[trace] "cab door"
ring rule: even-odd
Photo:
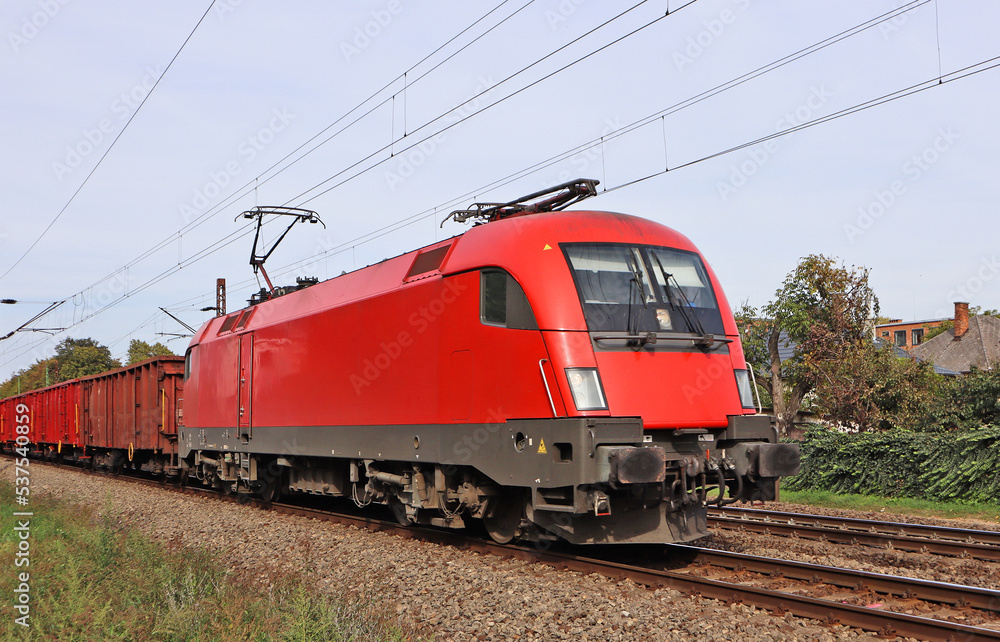
[[[248,332],[240,336],[238,396],[238,430],[241,440],[248,441],[252,436],[252,390],[253,368],[253,332]]]

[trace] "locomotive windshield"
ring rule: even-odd
[[[627,332],[631,334],[661,332],[724,334],[721,316],[711,284],[701,259],[696,253],[663,247],[610,244],[568,244],[563,246],[582,304],[588,329],[592,332]]]

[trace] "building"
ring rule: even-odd
[[[927,331],[953,320],[949,319],[936,319],[908,322],[904,322],[898,318],[886,324],[876,325],[875,330],[875,338],[880,341],[891,344],[897,347],[908,351],[924,342],[924,337]]]
[[[968,373],[973,366],[981,370],[990,370],[1000,364],[1000,319],[989,315],[977,315],[970,318],[967,302],[955,302],[954,327],[911,349],[910,353],[919,358],[933,363],[937,366],[962,373]]]

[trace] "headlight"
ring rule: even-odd
[[[566,375],[573,397],[576,409],[580,411],[593,410],[607,410],[607,405],[596,368],[566,368]]]
[[[753,391],[750,380],[749,374],[747,370],[734,370],[742,407],[745,409],[756,409],[756,405],[754,401]]]

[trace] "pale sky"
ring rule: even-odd
[[[257,290],[248,261],[252,240],[238,214],[255,205],[290,205],[316,210],[327,225],[295,228],[267,264],[275,283],[293,283],[295,276],[330,277],[462,232],[461,224],[439,224],[449,211],[477,200],[504,201],[575,177],[597,178],[608,191],[576,208],[624,212],[658,221],[690,237],[713,267],[731,304],[764,305],[802,256],[818,252],[868,269],[884,315],[910,321],[951,316],[954,301],[1000,309],[1000,253],[997,221],[998,80],[1000,5],[961,0],[808,2],[743,0],[625,3],[572,0],[418,3],[227,0],[160,3],[9,0],[0,24],[2,162],[0,243],[0,297],[30,302],[0,306],[0,337],[17,328],[55,301],[67,302],[29,327],[68,329],[54,333],[20,332],[0,343],[0,380],[44,357],[65,337],[92,337],[123,357],[132,338],[164,342],[185,329],[160,311],[160,305],[196,328],[211,317],[216,277],[227,278],[231,311]],[[928,89],[756,144],[778,132],[922,86]],[[900,8],[911,9],[882,22],[868,22]],[[167,342],[182,354],[187,338]]]

